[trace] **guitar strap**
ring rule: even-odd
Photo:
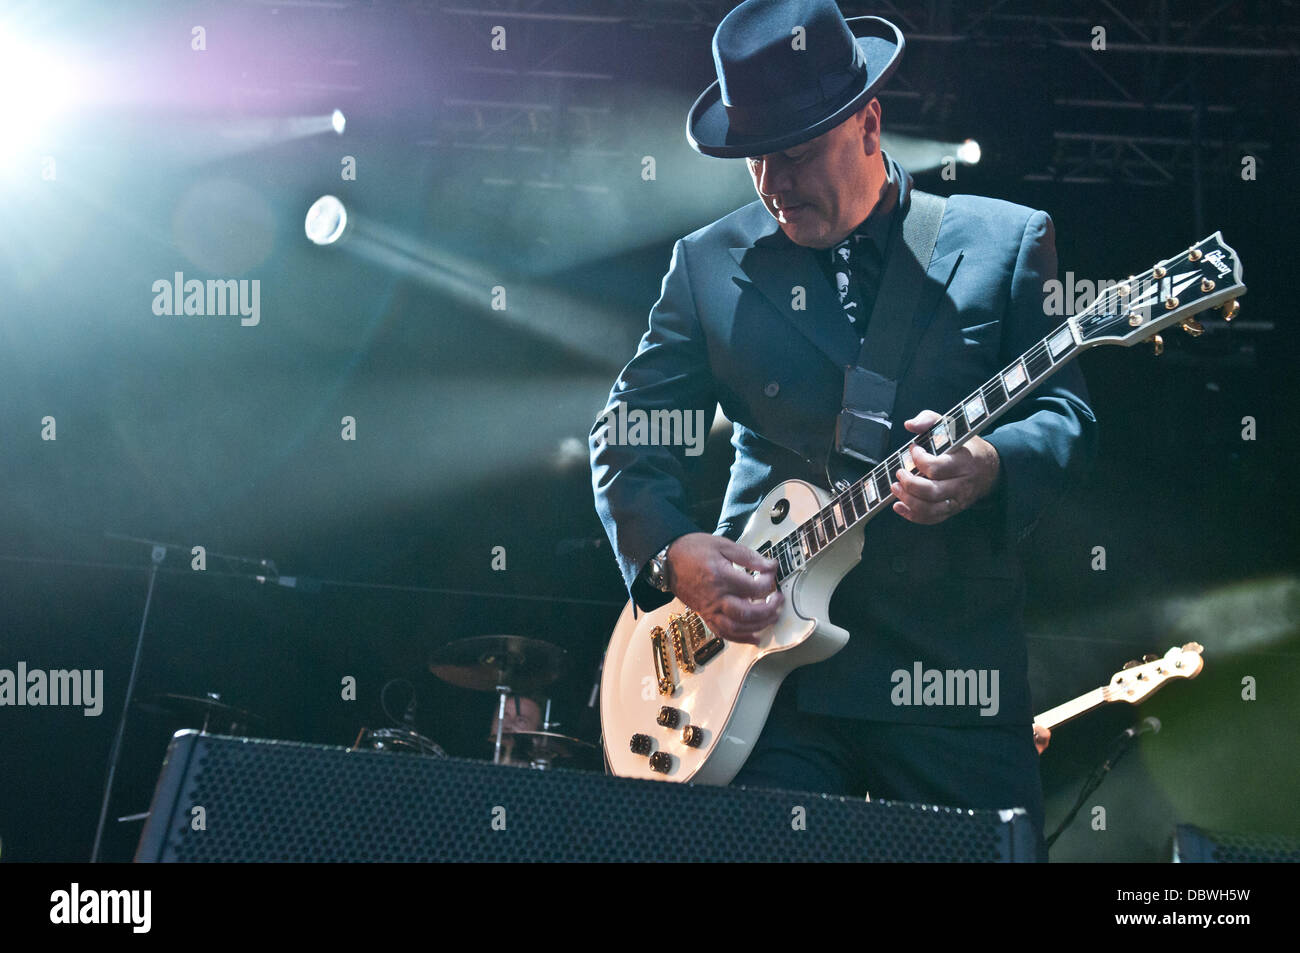
[[[911,189],[908,208],[903,210],[901,227],[896,219],[889,238],[883,274],[861,349],[854,364],[845,368],[842,408],[835,426],[835,450],[875,466],[888,454],[898,379],[902,372],[915,314],[946,206],[945,198]]]

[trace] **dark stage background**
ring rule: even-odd
[[[711,78],[710,32],[730,3],[468,0],[464,3],[9,4],[3,26],[12,42],[57,56],[55,72],[7,75],[1,95],[25,102],[57,87],[64,106],[30,143],[9,142],[0,190],[0,667],[104,669],[104,714],[65,708],[0,708],[0,836],[4,860],[86,859],[143,606],[150,547],[121,536],[177,543],[157,578],[137,695],[213,692],[264,717],[258,735],[336,744],[389,723],[378,698],[388,680],[396,714],[415,690],[418,727],[453,753],[484,757],[492,699],[438,683],[424,666],[431,649],[464,636],[514,632],[566,647],[572,670],[554,695],[563,728],[596,739],[599,725],[587,702],[600,654],[625,596],[592,505],[585,436],[644,327],[674,239],[754,198],[743,164],[698,157],[683,139],[685,111]],[[1086,487],[1054,509],[1028,543],[1032,687],[1039,711],[1101,684],[1128,659],[1195,639],[1205,645],[1206,672],[1140,706],[1113,706],[1060,729],[1042,761],[1050,831],[1119,730],[1148,714],[1163,720],[1106,782],[1053,852],[1056,860],[1166,860],[1173,823],[1297,835],[1300,561],[1297,557],[1295,332],[1298,7],[1293,3],[1106,4],[905,2],[843,9],[894,18],[910,42],[897,79],[881,97],[887,143],[931,192],[989,194],[1051,212],[1064,278],[1120,279],[1218,229],[1243,258],[1248,292],[1239,321],[1194,340],[1167,330],[1166,350],[1099,348],[1081,357],[1102,431],[1101,458]],[[174,276],[260,280],[260,323],[244,328],[237,316],[156,316],[152,285]],[[174,719],[132,711],[110,818],[145,811]],[[314,247],[302,233],[307,206],[327,192],[344,201],[358,229],[339,247]],[[731,456],[724,436],[713,436],[699,482],[700,522],[711,527]],[[942,179],[937,160],[969,136],[982,143],[983,160]],[[110,821],[104,856],[129,859],[140,825]],[[272,560],[298,587],[254,582],[249,565],[213,553]],[[190,571],[192,545],[208,548],[207,571]],[[342,417],[356,418],[356,441],[340,440]],[[1092,805],[1106,807],[1106,830],[1090,827]],[[340,698],[343,677],[356,677],[356,701]],[[342,136],[327,128],[334,108],[347,116]],[[1106,547],[1106,570],[1091,569],[1094,546]],[[1091,49],[1096,25],[1107,29],[1107,50]],[[489,307],[496,285],[506,288],[506,310]],[[41,439],[44,417],[55,417],[57,440]],[[1241,699],[1245,677],[1256,680],[1257,701]],[[493,27],[505,26],[505,50],[492,50]]]

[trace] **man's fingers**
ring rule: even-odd
[[[734,627],[744,630],[758,631],[774,623],[779,616],[780,601],[776,598],[770,601],[756,602],[733,596],[726,596],[723,601],[721,609],[724,615],[732,622]]]
[[[946,480],[942,485],[929,478],[901,469],[895,473],[895,486],[900,486],[906,495],[914,499],[930,502],[940,502],[952,495],[952,488]]]
[[[926,409],[922,411],[912,418],[904,422],[905,428],[914,433],[919,433],[931,427],[941,419],[942,415],[934,411]]]
[[[719,552],[729,561],[749,570],[774,573],[777,567],[776,561],[762,556],[753,549],[723,538],[719,547]]]
[[[959,511],[955,503],[950,505],[945,502],[932,503],[904,495],[891,506],[895,513],[912,522],[922,525],[932,525],[940,522]],[[896,489],[894,495],[899,495]]]
[[[969,449],[965,446],[944,454],[931,454],[918,444],[913,444],[908,450],[917,467],[917,471],[928,478],[935,480],[959,478],[973,471],[973,460]]]
[[[760,633],[778,620],[781,598],[778,593],[770,602],[758,603],[732,596],[725,597],[720,604],[718,611],[708,621],[711,629],[726,640],[758,644]]]
[[[762,599],[775,590],[776,586],[775,571],[762,571],[752,575],[728,561],[719,574],[725,585],[725,591],[749,598]]]

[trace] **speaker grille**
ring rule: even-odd
[[[1030,830],[1022,812],[1005,821],[995,812],[849,799],[808,793],[671,784],[557,769],[542,771],[471,761],[181,732],[172,741],[137,856],[139,860],[217,861],[1003,861],[1024,858]],[[204,807],[206,830],[193,830],[194,806]],[[803,829],[796,829],[797,807],[803,807]]]
[[[1205,830],[1192,825],[1183,824],[1176,827],[1176,855],[1181,862],[1228,863],[1300,863],[1300,841],[1276,835],[1231,833]]]

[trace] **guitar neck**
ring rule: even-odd
[[[952,451],[983,431],[1083,350],[1076,317],[1058,327],[948,412],[928,431],[911,439],[859,480],[841,488],[828,505],[772,547],[767,554],[780,564],[779,579],[801,570],[803,565],[851,529],[887,508],[895,498],[889,486],[898,469],[916,470],[909,451],[917,444],[934,456]]]
[[[856,482],[841,484],[827,506],[764,552],[779,562],[778,580],[794,574],[841,536],[893,504],[892,475],[899,470],[915,471],[910,451],[918,444],[933,455],[951,452],[988,427],[1085,348],[1101,343],[1130,344],[1146,339],[1185,314],[1184,328],[1196,334],[1203,330],[1192,315],[1224,301],[1235,315],[1235,296],[1243,291],[1240,260],[1217,232],[1190,249],[1100,293],[1092,305],[1067,320],[943,416],[927,433],[915,436]]]
[[[1105,704],[1110,700],[1107,696],[1105,687],[1100,687],[1035,716],[1034,723],[1051,730],[1073,719],[1089,712]]]

